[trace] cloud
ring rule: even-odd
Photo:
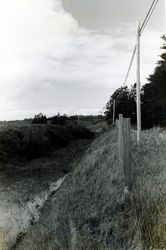
[[[1,104],[0,115],[1,119],[11,119],[22,118],[26,116],[31,116],[38,112],[45,112],[49,115],[59,111],[73,113],[77,112],[90,113],[99,111],[106,103],[113,90],[123,84],[124,79],[135,42],[135,23],[124,22],[120,26],[116,26],[112,29],[102,30],[89,30],[79,26],[77,22],[69,13],[65,11],[60,0],[4,0],[0,0],[0,89],[0,100]],[[143,39],[142,62],[142,81],[144,82],[146,77],[152,70],[157,59],[158,49],[161,43],[160,38],[160,33],[153,30],[148,30]],[[129,83],[135,82],[135,72],[133,70],[129,79]]]
[[[129,0],[121,1],[123,0],[90,0],[86,1],[80,0],[62,0],[65,10],[72,14],[72,16],[79,22],[80,26],[85,27],[89,29],[98,29],[102,30],[109,29],[113,29],[118,26],[123,26],[124,22],[136,24],[136,21],[139,20],[142,22],[153,0],[141,0],[137,1]],[[165,10],[164,5],[164,1],[159,1],[151,19],[150,26],[160,30],[164,26]]]
[[[70,40],[71,33],[77,30],[77,24],[71,16],[63,11],[61,7],[60,1],[44,0],[14,0],[16,1],[8,0],[4,1],[0,0],[0,55],[1,53],[0,61],[1,73],[0,78],[5,81],[5,84],[11,82],[18,82],[18,78],[21,77],[27,76],[31,77],[40,66],[43,56],[53,56],[57,59],[61,60],[66,53],[68,48],[66,45]]]
[[[12,97],[19,94],[20,91],[26,87],[23,85],[29,85],[28,80],[34,82],[37,74],[40,74],[41,70],[45,70],[49,67],[43,59],[46,57],[52,56],[56,60],[62,60],[67,53],[69,48],[67,45],[70,41],[73,32],[75,32],[78,28],[77,22],[67,13],[63,9],[60,1],[46,0],[5,0],[7,1],[0,0],[0,70],[0,82],[1,92],[0,94],[1,106],[3,105],[4,109],[8,106],[14,107],[16,103],[12,103]]]

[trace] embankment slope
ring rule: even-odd
[[[165,200],[164,196],[166,189],[165,185],[166,181],[165,167],[166,163],[166,148],[165,137],[161,135],[161,131],[157,129],[143,132],[141,145],[138,148],[136,144],[135,131],[132,132],[132,140],[131,144],[132,156],[132,165],[134,173],[133,196],[132,205],[129,207],[124,204],[124,170],[119,168],[118,159],[118,129],[112,128],[97,138],[93,142],[77,165],[72,174],[68,176],[58,192],[53,194],[42,209],[38,223],[33,226],[26,236],[20,243],[17,248],[22,250],[27,249],[38,249],[42,250],[47,249],[64,250],[66,249],[85,250],[110,249],[110,250],[135,249],[141,250],[148,249],[165,249],[166,218],[165,217]]]

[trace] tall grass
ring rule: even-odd
[[[166,145],[165,141],[160,134],[160,130],[153,130],[142,132],[142,144],[137,148],[135,134],[133,131],[132,142],[132,162],[134,173],[134,179],[133,192],[134,198],[131,208],[125,207],[124,200],[124,170],[119,168],[118,159],[118,130],[112,129],[96,139],[91,145],[82,159],[77,166],[72,176],[68,177],[58,193],[54,194],[43,209],[41,215],[39,222],[32,230],[19,249],[23,250],[28,249],[27,246],[34,250],[37,245],[41,249],[56,249],[93,250],[121,250],[125,249],[129,250],[133,249],[137,250],[164,249],[166,244],[165,237],[166,233],[165,218],[166,204],[165,206],[166,180],[165,168],[166,156]]]
[[[142,233],[142,240],[144,249],[161,249],[165,249],[166,243],[166,222],[165,218],[166,204],[166,172],[165,168],[166,164],[166,139],[165,132],[159,128],[155,128],[150,130],[144,131],[142,134],[141,143],[140,147],[135,147],[135,150],[133,150],[133,156],[134,182],[134,187],[133,191],[135,196],[136,202],[135,207],[140,226]]]
[[[77,167],[74,172],[72,178],[69,177],[59,192],[53,196],[52,200],[47,203],[46,210],[43,210],[39,223],[40,227],[40,231],[44,232],[38,236],[51,237],[57,240],[62,247],[56,249],[76,249],[81,250],[102,249],[124,249],[123,246],[127,244],[126,236],[123,231],[125,226],[124,219],[123,186],[123,182],[124,182],[122,170],[118,168],[118,154],[117,131],[107,132],[94,141]],[[32,239],[31,244],[35,244],[35,239]],[[50,249],[53,249],[53,243]],[[45,229],[42,225],[46,225]]]

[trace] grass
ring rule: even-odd
[[[163,249],[166,245],[166,222],[165,218],[166,204],[165,193],[166,195],[166,174],[165,170],[166,158],[166,143],[165,131],[159,128],[155,128],[150,130],[144,131],[142,135],[142,141],[140,147],[134,150],[133,157],[133,164],[135,171],[134,192],[137,202],[136,207],[136,211],[142,233],[142,240],[144,248],[145,249]]]
[[[155,129],[142,132],[142,144],[138,148],[136,144],[136,135],[134,131],[132,133],[132,164],[134,175],[133,195],[134,199],[131,207],[126,207],[124,203],[124,170],[119,168],[118,159],[118,129],[112,128],[94,140],[83,156],[81,160],[75,164],[75,169],[71,175],[69,175],[59,191],[51,196],[45,205],[41,210],[41,216],[38,222],[32,228],[20,244],[17,249],[38,249],[42,250],[46,249],[65,250],[71,249],[82,250],[112,250],[133,249],[137,250],[164,249],[166,244],[165,237],[166,222],[165,217],[166,205],[165,201],[166,185],[165,163],[166,161],[166,146],[164,132],[159,129]]]
[[[165,208],[165,204],[164,195],[166,190],[165,185],[165,165],[166,159],[165,152],[165,142],[161,135],[161,131],[157,129],[142,132],[142,143],[140,147],[136,146],[135,131],[132,135],[132,162],[134,173],[134,188],[133,186],[134,199],[131,208],[125,208],[123,191],[124,183],[124,178],[123,169],[119,169],[118,164],[118,131],[115,129],[111,129],[95,140],[87,151],[75,170],[72,176],[68,178],[59,192],[54,195],[48,202],[45,208],[43,208],[39,222],[32,230],[29,235],[29,239],[32,249],[36,245],[35,241],[36,235],[43,243],[41,249],[46,249],[49,243],[51,249],[68,249],[89,250],[93,249],[98,250],[102,249],[109,250],[136,249],[141,250],[150,249],[164,249],[165,243],[165,222],[164,218]],[[23,244],[21,249],[26,249],[25,244]],[[46,243],[43,239],[48,239]],[[37,228],[41,228],[39,232]]]
[[[56,187],[55,183],[63,178],[66,174],[70,173],[79,160],[91,141],[88,139],[82,139],[71,142],[67,147],[63,147],[56,150],[49,156],[42,157],[20,165],[16,164],[5,164],[5,168],[0,170],[0,199],[1,203],[0,207],[1,211],[0,228],[1,228],[0,235],[0,244],[2,243],[6,250],[9,250],[12,244],[13,249],[17,248],[17,247],[29,228],[34,224],[35,218],[38,218],[38,213],[40,216],[40,209],[42,206],[43,201],[55,192],[54,189]],[[5,238],[1,232],[6,232],[7,237]],[[28,249],[34,249],[33,247]]]
[[[48,155],[50,155],[52,151],[67,146],[71,142],[75,140],[82,139],[93,139],[93,133],[82,127],[77,126],[73,127],[72,126],[68,127],[64,127],[55,125],[26,125],[28,126],[5,127],[1,127],[0,132],[0,161],[4,163],[13,162],[25,161],[30,160]]]
[[[117,144],[117,131],[108,131],[103,136],[97,138],[86,152],[84,156],[77,166],[71,178],[70,176],[69,176],[59,192],[54,195],[47,204],[41,213],[39,224],[34,227],[28,238],[31,242],[31,248],[35,250],[36,237],[40,238],[40,236],[43,245],[43,238],[52,238],[51,249],[72,249],[73,245],[75,249],[122,249],[126,241],[123,231],[125,226],[123,218],[124,218],[123,183],[123,176],[121,170],[117,168],[118,157]],[[55,242],[53,239],[57,239],[56,240],[62,248],[55,248]],[[39,249],[47,249],[47,242],[46,244]],[[22,249],[26,248],[27,243],[20,246]],[[73,238],[73,232],[77,233]],[[40,231],[36,229],[40,227]],[[37,235],[33,238],[33,234]]]

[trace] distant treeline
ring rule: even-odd
[[[49,117],[42,113],[41,113],[34,115],[34,118],[26,118],[23,120],[18,120],[4,121],[0,121],[0,126],[19,126],[31,124],[48,124],[65,126],[68,125],[87,125],[88,122],[94,124],[98,123],[100,121],[105,119],[104,115],[74,115],[70,116],[65,114],[61,114],[59,113],[53,116]]]
[[[148,77],[148,83],[143,86],[141,90],[141,94],[142,126],[145,130],[154,126],[166,126],[166,36],[163,36],[164,43],[162,48],[165,52],[160,55],[161,59],[159,60],[153,73]],[[113,105],[114,99],[116,102],[116,107],[115,118],[117,119],[120,112],[125,117],[131,118],[132,124],[136,124],[136,83],[131,88],[125,87],[118,88],[113,94],[110,99],[106,106],[106,120],[110,123],[112,122],[113,112]]]
[[[63,126],[72,124],[73,125],[84,125],[85,122],[97,122],[103,118],[103,116],[99,115],[95,116],[91,115],[83,116],[85,115],[78,115],[68,116],[65,114],[61,115],[59,112],[57,115],[50,117],[47,118],[46,115],[41,114],[43,113],[38,113],[40,114],[35,115],[33,119],[30,121],[34,124],[44,124],[48,123],[54,125],[59,125]]]

